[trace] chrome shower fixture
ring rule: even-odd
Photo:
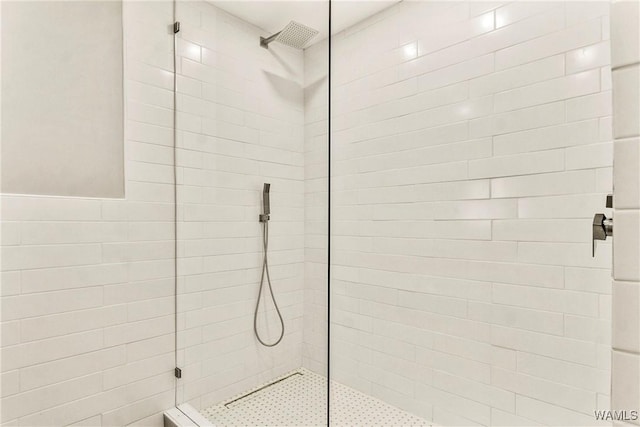
[[[269,220],[270,218],[270,199],[269,195],[270,189],[270,184],[268,183],[264,183],[263,188],[263,213],[259,216],[260,222],[265,222]]]
[[[274,41],[276,41],[291,47],[299,49],[303,49],[309,40],[316,36],[319,32],[319,31],[294,21],[291,21],[283,30],[266,38],[260,36],[260,46],[267,49],[269,44]]]
[[[259,219],[262,224],[263,250],[263,254],[262,271],[256,304],[254,312],[254,332],[257,339],[264,347],[273,347],[279,344],[283,339],[285,331],[285,324],[277,302],[274,293],[270,277],[268,263],[269,227],[270,211],[270,196],[269,198],[270,187],[270,183],[263,183],[263,213],[259,215]],[[265,282],[265,276],[270,296],[273,302],[281,327],[281,331],[279,337],[273,342],[269,343],[262,339],[258,331],[258,315],[260,303],[262,296],[262,292]]]

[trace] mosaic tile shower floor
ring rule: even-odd
[[[326,378],[305,369],[299,369],[280,377],[281,381],[261,390],[262,385],[219,404],[200,411],[217,427],[226,426],[326,426]],[[427,421],[344,385],[332,382],[332,399],[331,426],[430,426]],[[258,391],[233,403],[237,398],[254,390]]]

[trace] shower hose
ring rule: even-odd
[[[269,273],[268,262],[268,250],[269,232],[268,219],[263,222],[263,260],[262,271],[259,290],[254,315],[254,331],[257,339],[263,346],[270,347],[274,347],[282,341],[285,330],[284,322],[276,300],[274,295]],[[264,285],[265,277],[266,276],[267,283],[271,298],[273,302],[281,324],[281,332],[279,337],[274,343],[267,343],[261,338],[257,328],[257,320],[260,302]]]

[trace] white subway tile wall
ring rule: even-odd
[[[322,375],[327,375],[328,313],[327,305],[328,293],[328,227],[328,95],[329,91],[328,70],[329,48],[327,40],[323,40],[305,49],[304,54],[304,223],[305,230],[304,305],[304,322],[303,367]]]
[[[609,35],[609,2],[403,2],[335,36],[332,45],[332,251],[331,378],[441,425],[596,425],[593,410],[609,408],[611,325],[611,241],[597,244],[595,259],[591,257],[591,218],[595,212],[605,211],[605,195],[612,192],[613,147]],[[308,176],[322,176],[322,116],[308,110],[306,135]],[[308,182],[307,217],[321,219],[321,186]],[[306,50],[306,75],[320,74],[322,50]],[[631,259],[620,258],[627,275],[638,275]],[[323,309],[306,307],[305,315],[320,318]],[[617,298],[630,298],[632,290],[620,287]],[[307,233],[308,242],[320,245],[320,227],[317,239]]]
[[[125,149],[126,171],[126,199],[112,199],[2,195],[2,419],[2,425],[162,425],[162,411],[174,403],[174,246],[173,241],[174,227],[172,133],[173,48],[171,34],[164,30],[172,21],[172,2],[124,2],[126,129]]]
[[[305,234],[304,80],[303,51],[275,43],[264,49],[259,46],[260,36],[268,37],[266,32],[203,1],[177,2],[177,19],[182,23],[178,39],[177,127],[178,223],[178,361],[183,370],[183,379],[179,382],[178,401],[190,403],[198,409],[206,408],[302,366],[305,263]],[[272,285],[285,322],[285,337],[277,347],[262,347],[253,335],[253,316],[262,266],[261,196],[264,181],[271,184],[271,209],[269,259]],[[265,283],[257,328],[266,341],[274,342],[280,334],[280,325]]]
[[[613,279],[612,389],[611,402],[612,409],[622,411],[638,410],[640,405],[640,191],[640,177],[638,173],[640,162],[640,54],[639,40],[640,18],[640,3],[631,1],[613,3],[611,16],[611,41],[613,85],[613,133],[615,137],[614,148],[614,245]],[[640,425],[639,419],[629,421],[635,425]]]

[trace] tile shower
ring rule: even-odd
[[[611,86],[607,3],[514,3],[498,7],[480,3],[404,2],[347,33],[336,35],[332,48],[334,118],[332,122],[332,271],[332,378],[441,425],[470,425],[593,424],[593,408],[608,408],[611,336],[611,246],[598,245],[596,258],[591,258],[589,229],[593,213],[601,211],[612,181]]]
[[[232,13],[229,4],[214,1],[122,2],[124,65],[124,198],[2,193],[2,378],[1,425],[162,425],[164,410],[188,403],[216,425],[612,425],[594,418],[594,410],[640,410],[638,254],[638,116],[619,112],[637,111],[638,73],[637,2],[398,2],[334,32],[328,43],[329,22],[304,50],[273,43],[265,50],[257,43],[273,31]],[[262,266],[261,193],[265,181],[271,184],[270,275],[286,329],[283,341],[272,349],[259,345],[254,336],[253,317]],[[598,211],[613,216],[604,199],[611,193],[623,238],[599,242],[591,255],[592,217]],[[258,331],[273,340],[280,331],[272,300],[266,298],[257,318]],[[316,14],[329,16],[328,2],[312,2]],[[342,11],[334,1],[330,17],[337,26]],[[167,31],[177,19],[180,32]]]

